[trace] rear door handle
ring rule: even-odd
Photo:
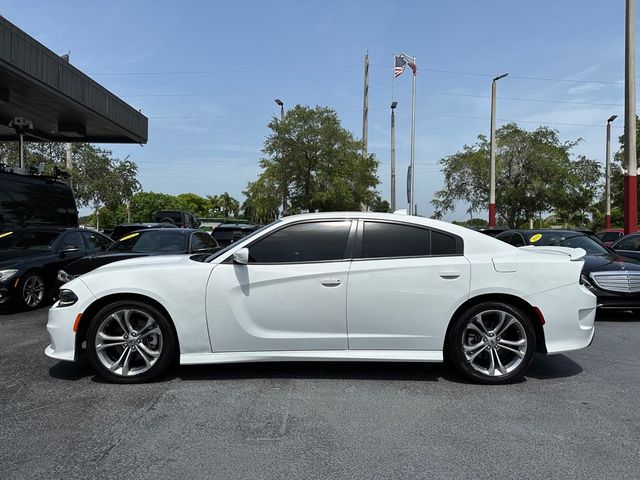
[[[440,277],[444,279],[451,280],[458,278],[461,274],[457,271],[443,271],[439,272]]]
[[[333,287],[338,286],[341,284],[341,280],[337,278],[327,278],[322,280],[321,279],[321,284],[326,287]]]

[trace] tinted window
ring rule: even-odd
[[[258,263],[284,263],[338,260],[343,259],[351,223],[350,221],[326,221],[293,225],[282,229],[260,240],[255,244],[249,247],[250,261]]]
[[[456,254],[456,244],[455,240],[452,236],[436,231],[431,231],[431,255],[452,255]]]
[[[594,255],[602,255],[607,253],[607,249],[591,238],[583,234],[568,232],[539,232],[540,237],[533,242],[531,238],[535,239],[537,234],[531,232],[530,242],[536,246],[558,246],[574,248],[583,248],[587,254]]]
[[[623,235],[619,232],[603,232],[598,236],[602,242],[612,242],[620,238]]]
[[[60,232],[34,231],[11,231],[0,234],[0,250],[30,250],[43,251],[50,250],[52,245],[60,236]]]
[[[116,251],[127,251],[143,253],[183,253],[187,251],[186,241],[188,237],[181,230],[165,229],[160,230],[151,230],[131,233],[113,245],[109,250]]]
[[[210,251],[218,247],[217,241],[210,236],[204,233],[200,232],[196,232],[192,234],[191,243],[191,252],[205,251]]]
[[[412,256],[424,256],[430,254],[430,231],[427,229],[405,225],[388,223],[364,222],[364,226],[361,258],[399,257]]]
[[[62,244],[63,248],[66,246],[72,245],[80,250],[85,250],[84,242],[83,241],[81,232],[72,232],[65,235],[63,239],[63,243]]]
[[[109,247],[112,243],[109,239],[97,233],[85,232],[83,235],[89,249],[105,249]]]
[[[640,251],[640,236],[634,235],[625,238],[621,240],[613,246],[617,250],[621,250]]]

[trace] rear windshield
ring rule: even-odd
[[[159,231],[157,230],[139,231],[128,234],[123,237],[109,248],[108,251],[125,252],[148,253],[183,253],[187,251],[187,237],[182,230],[164,229]]]
[[[583,248],[589,255],[602,255],[609,252],[595,240],[583,234],[572,232],[541,232],[537,233],[533,232],[528,234],[530,244],[537,246],[558,246],[574,248]]]
[[[599,235],[600,239],[604,242],[612,242],[616,240],[621,236],[623,235],[619,232],[604,232]]]

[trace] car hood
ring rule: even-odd
[[[111,263],[129,259],[149,256],[152,254],[146,253],[118,252],[109,252],[107,251],[85,256],[69,264],[64,268],[65,272],[71,275],[81,275],[104,265]]]
[[[190,262],[189,257],[190,259],[191,254],[177,254],[175,255],[158,255],[136,258],[128,259],[107,264],[96,269],[95,272],[103,272],[109,270],[124,270],[159,265],[163,266],[168,265]]]
[[[54,254],[50,251],[36,251],[14,250],[0,250],[0,268],[7,268],[19,266],[21,263],[48,257]]]
[[[616,254],[610,253],[603,255],[586,255],[585,260],[584,271],[588,272],[603,271],[640,271],[640,262],[627,258],[622,257]]]

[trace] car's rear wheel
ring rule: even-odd
[[[29,273],[23,278],[18,290],[20,305],[25,309],[29,310],[38,308],[44,303],[46,296],[46,286],[43,277],[36,272]]]
[[[532,361],[536,343],[535,332],[529,318],[514,306],[501,302],[485,302],[472,307],[461,315],[455,322],[448,340],[447,349],[453,364],[462,374],[475,381],[487,384],[499,384],[512,382],[522,377]]]
[[[176,353],[176,337],[166,315],[147,303],[136,301],[118,301],[102,309],[92,319],[87,332],[87,351],[90,362],[99,375],[113,383],[136,383],[148,381],[165,371],[171,363]]]

